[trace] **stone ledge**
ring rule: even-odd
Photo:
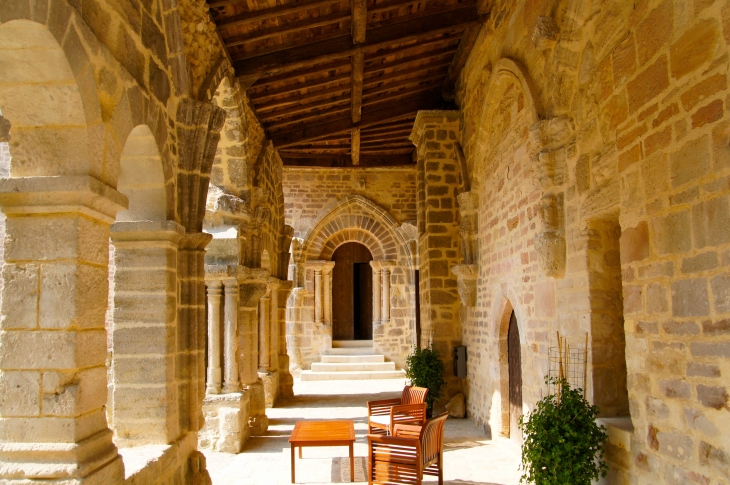
[[[605,425],[608,436],[608,442],[615,446],[616,446],[629,452],[631,451],[631,439],[634,431],[634,427],[630,417],[616,417],[614,418],[600,418],[596,420],[599,425]]]

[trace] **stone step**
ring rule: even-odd
[[[400,378],[405,379],[405,373],[403,370],[383,371],[364,371],[342,372],[314,372],[310,370],[305,370],[301,372],[301,380],[304,381],[331,380],[354,380],[377,379],[396,379]]]
[[[316,362],[311,364],[311,370],[315,372],[341,372],[364,371],[388,371],[395,370],[395,364],[392,362],[366,363],[318,363]]]
[[[332,340],[332,348],[349,348],[353,347],[364,348],[373,348],[373,340]]]
[[[333,348],[326,351],[326,355],[375,355],[375,348],[351,347],[344,347],[342,348]]]
[[[371,355],[321,355],[321,362],[326,363],[376,363],[385,362],[385,356],[378,354]]]

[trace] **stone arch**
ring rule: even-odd
[[[132,130],[127,139],[121,154],[118,184],[118,190],[129,198],[129,208],[117,214],[117,221],[156,220],[165,220],[167,216],[167,208],[172,204],[168,204],[163,166],[156,139],[147,125],[139,125]]]
[[[227,57],[224,56],[219,59],[208,74],[201,86],[198,93],[198,100],[211,102],[217,91],[224,82],[226,82],[232,85],[234,83],[235,75],[234,71]]]
[[[317,220],[305,238],[303,253],[308,260],[323,259],[329,260],[337,247],[342,244],[349,241],[356,241],[361,243],[369,249],[373,256],[374,260],[398,260],[399,254],[408,255],[409,265],[412,269],[412,259],[407,251],[407,245],[402,236],[395,230],[398,225],[396,220],[382,208],[367,198],[357,195],[350,195]]]
[[[69,43],[60,43],[46,26],[29,20],[14,20],[0,25],[0,63],[3,73],[0,83],[0,102],[4,115],[12,124],[13,139],[10,144],[12,159],[10,170],[12,177],[62,175],[84,175],[93,173],[103,149],[102,144],[92,142],[98,138],[96,131],[102,129],[95,123],[101,120],[99,102],[92,74],[78,63],[68,61],[78,57],[78,52],[66,52]]]

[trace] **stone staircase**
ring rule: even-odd
[[[321,362],[312,363],[311,370],[305,370],[301,372],[301,381],[330,380],[392,379],[399,378],[405,379],[405,371],[397,370],[393,362],[386,362],[383,355],[375,354],[372,341],[359,341],[333,341],[332,348],[326,355],[322,355]]]

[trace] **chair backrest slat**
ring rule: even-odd
[[[402,393],[401,404],[416,404],[425,402],[426,396],[429,393],[427,388],[411,386],[405,386]]]
[[[434,460],[443,449],[443,429],[445,421],[448,416],[448,411],[427,421],[422,429],[420,438],[422,451],[422,463],[427,464]]]

